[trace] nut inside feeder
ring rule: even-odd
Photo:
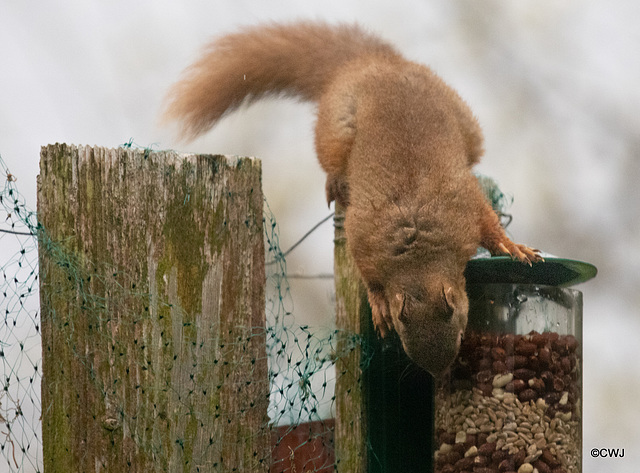
[[[434,460],[436,473],[454,473],[470,471],[486,473],[510,472],[581,473],[582,435],[582,292],[566,287],[595,277],[596,268],[588,263],[545,256],[545,261],[528,266],[505,257],[477,258],[469,263],[466,273],[470,306],[468,326],[457,358],[437,387],[435,395],[435,451]]]

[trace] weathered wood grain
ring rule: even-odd
[[[359,341],[370,314],[365,291],[358,272],[348,249],[343,225],[344,219],[344,209],[337,205],[334,219],[335,231],[334,263],[336,294],[336,324],[339,336],[336,361],[336,393],[335,449],[337,471],[341,473],[367,473],[367,425],[365,411],[365,394],[362,376],[362,346]]]
[[[263,213],[260,161],[254,159],[76,146],[57,144],[42,148],[38,193],[38,214],[42,229],[39,236],[43,350],[42,414],[45,473],[91,472],[208,471],[268,472],[271,442],[267,416],[269,385],[265,343]]]

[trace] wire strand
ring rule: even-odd
[[[306,233],[293,245],[286,251],[282,255],[283,258],[287,256],[308,237],[323,224],[327,221],[334,216],[335,212],[333,212],[330,214],[315,225]],[[268,262],[265,265],[269,266],[277,263],[277,260],[272,260]]]

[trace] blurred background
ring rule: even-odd
[[[602,1],[410,0],[380,1],[309,0],[159,1],[58,1],[44,2],[3,0],[0,4],[0,153],[30,207],[35,209],[40,146],[57,142],[115,147],[132,139],[137,145],[192,152],[255,156],[263,160],[264,193],[279,223],[281,248],[286,249],[328,213],[324,195],[324,176],[313,154],[314,107],[289,101],[265,101],[231,115],[210,133],[189,145],[179,144],[172,130],[159,127],[158,118],[165,92],[211,37],[259,22],[301,19],[358,22],[396,45],[409,59],[428,64],[466,99],[484,127],[486,155],[477,170],[496,179],[504,193],[513,197],[511,235],[514,239],[558,256],[591,262],[600,270],[596,279],[577,287],[584,292],[584,471],[633,472],[640,459],[640,345],[639,288],[640,284],[640,64],[640,4],[634,0]],[[333,283],[328,279],[290,277],[294,311],[299,321],[323,329],[333,326]],[[286,259],[290,275],[313,276],[332,273],[333,227],[328,221]],[[602,447],[626,449],[623,459],[592,459],[589,450]],[[4,261],[12,250],[0,246],[0,261]]]

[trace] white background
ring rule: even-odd
[[[107,2],[70,0],[45,2],[0,0],[0,152],[31,208],[36,208],[35,188],[40,146],[57,142],[115,147],[132,139],[139,145],[199,152],[257,156],[263,160],[265,194],[279,222],[282,248],[286,248],[329,212],[324,201],[324,177],[314,157],[312,105],[268,100],[231,116],[203,138],[187,146],[177,144],[171,131],[156,124],[165,92],[211,36],[263,21],[300,18],[359,22],[395,44],[409,58],[430,65],[468,101],[486,131],[486,155],[478,170],[497,179],[503,191],[514,196],[512,238],[560,256],[588,261],[600,268],[598,278],[579,287],[584,293],[584,471],[636,472],[640,453],[640,384],[639,349],[640,209],[640,33],[640,4],[634,0],[603,1],[498,0],[348,1],[343,0],[113,1]],[[291,280],[296,315],[317,327],[332,324],[332,281]],[[287,260],[290,272],[310,274],[332,273],[332,227],[328,222]],[[595,447],[625,448],[624,459],[590,459],[589,451]],[[0,262],[7,257],[0,246]]]

